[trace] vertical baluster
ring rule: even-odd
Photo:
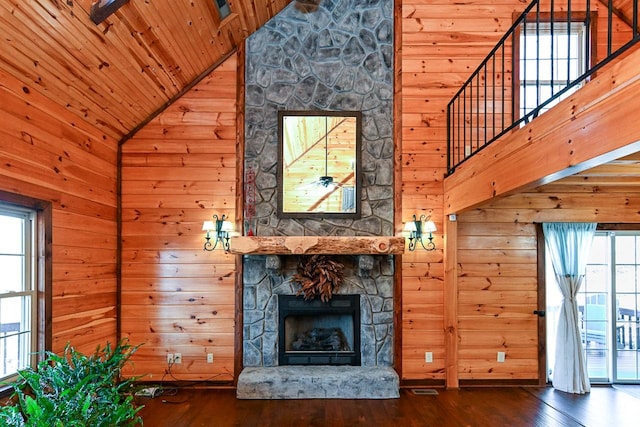
[[[465,158],[472,154],[473,142],[473,77],[470,81],[469,92],[470,90],[469,101],[469,142],[468,140],[469,146],[469,153],[468,155],[465,149]]]
[[[496,98],[496,59],[494,54],[492,58],[492,93],[493,91],[492,99],[492,140],[496,134],[495,130],[496,122],[496,113],[495,109],[496,103],[495,96]]]
[[[607,25],[607,56],[611,55],[612,45],[612,31],[613,9],[613,4],[612,0],[608,1]]]
[[[590,41],[591,29],[591,0],[587,0],[586,9],[585,34],[585,46],[586,46],[584,58],[584,71],[586,72],[590,70],[591,58],[591,45]]]
[[[480,94],[481,88],[480,83],[480,73],[477,73],[476,78],[477,82],[476,89],[476,110],[475,108],[476,116],[476,147],[473,152],[477,151],[480,147],[480,120],[481,116],[480,107]]]
[[[550,11],[550,29],[551,47],[550,45],[551,53],[550,57],[551,63],[551,73],[550,77],[552,81],[555,80],[555,73],[554,75],[555,67],[555,24],[554,26],[555,20],[555,4],[554,0],[551,0],[550,6],[551,10]],[[555,92],[555,86],[553,83],[551,86],[551,96],[553,96]]]
[[[633,34],[633,38],[635,38],[638,34],[638,0],[633,0],[633,15],[632,22]]]
[[[460,110],[461,112],[460,105],[460,97],[458,97],[457,102],[458,103],[456,111],[457,111],[458,134],[457,136],[458,138],[458,144],[457,142],[458,150],[458,162],[460,161],[459,156],[460,158],[460,145],[461,141],[460,130],[460,121],[461,123],[460,116]],[[463,119],[464,121],[464,117],[463,115]]]
[[[501,92],[500,97],[501,95],[501,129],[503,130],[505,127],[505,46],[503,43],[501,50]],[[516,80],[512,75],[512,81]],[[512,73],[514,67],[512,62]]]
[[[455,134],[455,120],[454,122],[453,117],[454,112],[453,107],[455,99],[452,99],[447,106],[447,129],[446,133],[447,143],[447,173],[451,172],[454,161],[453,157],[455,154],[454,148]]]
[[[538,1],[536,5],[535,20],[536,48],[536,102],[536,106],[540,106],[540,88],[541,90],[540,81],[540,4]]]
[[[521,79],[525,84],[520,86],[523,86],[522,94],[521,107],[523,111],[522,117],[526,117],[528,112],[527,107],[527,83],[526,85],[527,77],[527,15],[525,15],[522,25],[522,38],[523,42],[520,54],[522,59],[519,61],[522,65],[520,69]],[[521,40],[513,40],[519,43]],[[516,57],[514,54],[514,58]]]
[[[485,63],[484,72],[484,139],[483,146],[486,145],[487,141],[487,70],[486,65]]]
[[[567,0],[567,24],[566,22],[567,28],[567,54],[566,58],[567,64],[567,79],[566,86],[568,86],[571,82],[570,68],[571,48],[571,39],[572,5],[571,0]]]

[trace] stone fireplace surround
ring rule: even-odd
[[[322,2],[316,12],[303,14],[291,4],[247,39],[245,87],[245,126],[244,169],[255,173],[255,217],[246,219],[244,232],[259,236],[389,236],[394,234],[393,175],[394,165],[393,122],[393,0],[332,0]],[[243,255],[243,370],[238,379],[237,394],[239,398],[398,398],[399,380],[393,368],[393,255],[335,255],[345,264],[345,284],[340,292],[361,294],[361,336],[362,366],[277,366],[277,311],[275,294],[296,294],[287,278],[295,272],[297,256]],[[278,218],[277,213],[277,114],[278,110],[359,110],[363,113],[362,146],[362,217],[356,220],[308,219]]]
[[[344,264],[344,282],[337,294],[360,294],[361,346],[361,366],[278,366],[278,295],[295,295],[297,290],[289,279],[296,272],[299,256],[283,256],[273,255],[263,256],[245,255],[244,259],[243,322],[243,359],[244,368],[238,379],[237,397],[243,399],[349,398],[397,398],[399,394],[399,378],[393,367],[393,292],[394,260],[392,255],[336,255],[334,259]]]
[[[265,367],[278,365],[278,302],[277,295],[295,295],[298,289],[288,280],[296,271],[299,258],[295,256],[271,256],[245,256],[244,262],[243,319],[243,361],[245,367]],[[373,256],[369,255],[349,256],[336,255],[334,259],[344,264],[344,282],[338,293],[339,295],[360,294],[361,346],[361,365],[370,367],[381,366],[390,367],[393,363],[393,256]]]

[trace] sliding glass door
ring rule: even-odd
[[[579,310],[580,326],[589,375],[591,383],[640,383],[640,356],[638,343],[640,339],[640,232],[617,231],[615,232],[597,232],[594,238],[586,274],[586,278],[577,296]],[[547,338],[549,378],[552,378],[556,344],[557,316],[561,300],[550,261],[547,261]]]
[[[615,292],[614,322],[616,345],[616,356],[614,360],[614,382],[640,381],[639,356],[639,348],[638,344],[640,332],[640,323],[638,317],[640,313],[639,295],[640,289],[640,233],[617,232],[610,237],[615,241],[614,252],[615,267],[612,273]]]

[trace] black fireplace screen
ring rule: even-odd
[[[326,304],[319,300],[306,301],[301,297],[289,295],[280,295],[278,299],[279,313],[279,365],[350,365],[357,366],[361,365],[360,346],[360,295],[335,295]]]

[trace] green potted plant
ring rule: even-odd
[[[133,395],[133,383],[137,378],[120,380],[121,369],[139,346],[132,347],[125,340],[112,347],[108,342],[104,348],[98,347],[93,355],[86,356],[67,344],[62,355],[47,351],[44,360],[39,363],[36,369],[30,368],[19,371],[17,380],[12,385],[14,389],[9,404],[0,408],[0,425],[7,426],[95,427],[128,426],[143,425],[138,412],[142,407],[135,407]]]

